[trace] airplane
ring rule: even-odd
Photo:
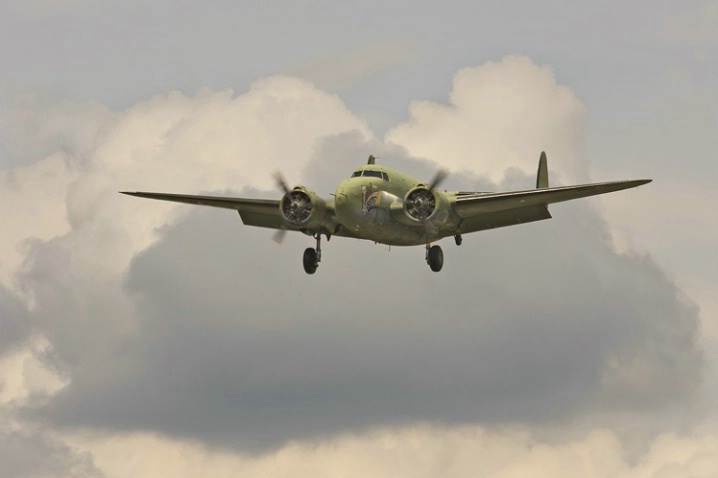
[[[399,171],[376,164],[375,157],[370,155],[366,165],[355,170],[350,177],[340,182],[332,199],[325,199],[300,184],[290,189],[278,171],[273,177],[285,194],[279,199],[266,199],[173,194],[145,192],[120,192],[125,194],[138,197],[237,210],[244,224],[278,230],[273,240],[280,244],[286,231],[300,231],[316,239],[316,248],[306,248],[303,254],[303,266],[306,274],[315,274],[321,259],[321,236],[325,236],[328,241],[334,236],[362,239],[392,246],[425,245],[425,261],[433,272],[438,272],[443,268],[444,258],[441,247],[432,243],[453,235],[457,246],[462,244],[462,236],[467,233],[548,219],[552,217],[548,210],[550,204],[637,187],[649,183],[650,179],[614,181],[571,186],[549,187],[546,153],[540,155],[535,189],[502,192],[441,191],[437,189],[448,173],[441,169],[430,182],[421,181]]]

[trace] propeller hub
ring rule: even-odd
[[[312,212],[312,201],[309,195],[304,191],[300,189],[296,189],[285,194],[281,202],[281,210],[284,217],[288,222],[294,225],[300,225],[309,219]]]
[[[405,208],[408,215],[412,218],[419,221],[423,221],[429,218],[434,212],[436,208],[436,199],[433,192],[431,190],[424,188],[416,188],[408,194],[405,203]]]

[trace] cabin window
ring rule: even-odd
[[[360,169],[359,171],[355,171],[352,175],[351,177],[353,178],[356,177],[360,177],[362,175],[362,171]]]
[[[382,173],[383,178],[385,181],[389,181],[389,179],[387,173],[383,172]]]
[[[366,177],[371,177],[382,178],[382,173],[379,171],[374,171],[366,170],[363,172],[363,176]]]

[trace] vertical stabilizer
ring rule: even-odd
[[[371,165],[375,164],[375,157],[372,155],[370,155],[368,159],[367,165]]]
[[[549,186],[547,164],[547,158],[545,152],[542,152],[540,157],[538,169],[537,176],[536,188],[548,188]]]

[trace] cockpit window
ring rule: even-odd
[[[388,181],[389,179],[387,173],[379,171],[365,170],[358,170],[353,173],[351,177],[353,178],[362,176],[365,177],[373,177],[382,179]]]

